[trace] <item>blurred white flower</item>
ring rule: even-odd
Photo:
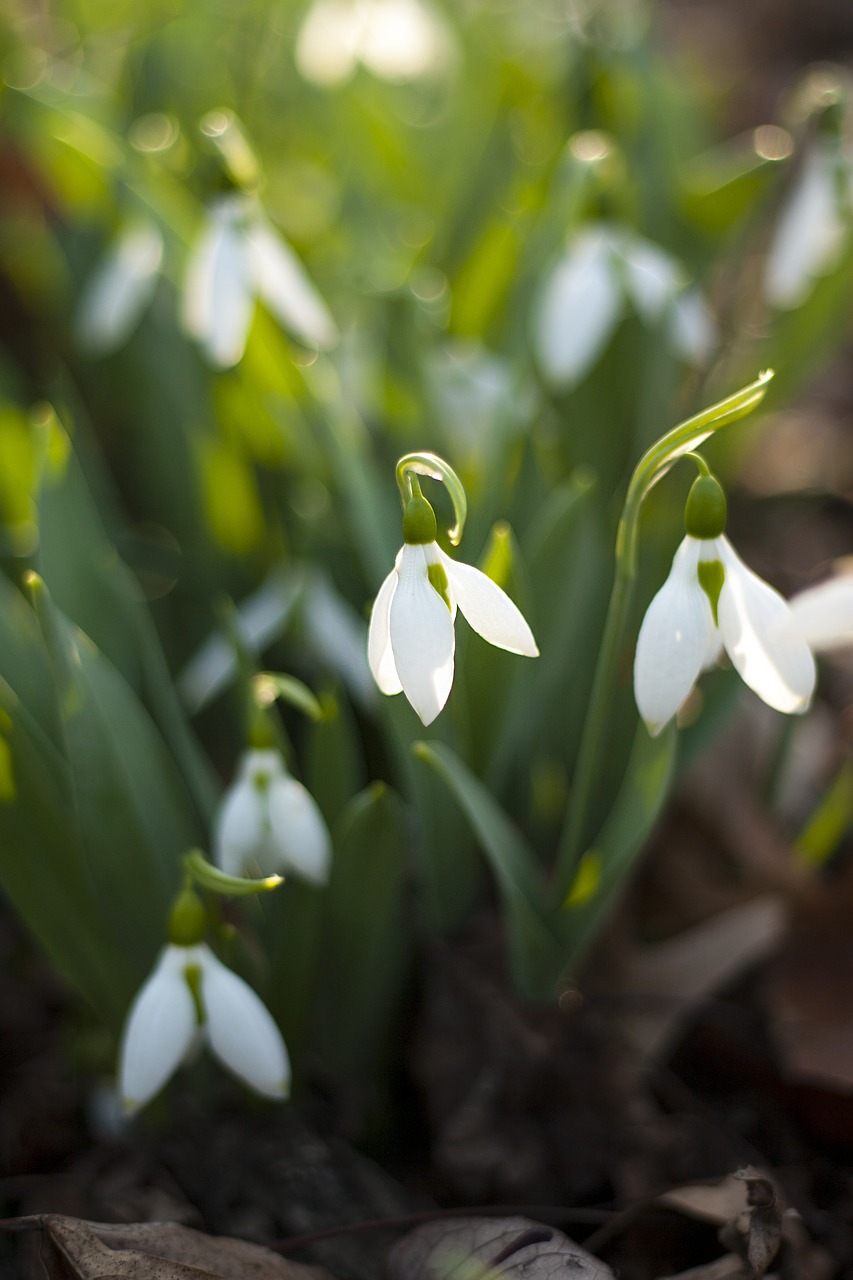
[[[328,878],[331,859],[331,838],[316,802],[305,787],[287,772],[280,752],[275,749],[249,749],[241,757],[236,778],[224,795],[214,822],[213,857],[220,869],[230,875],[265,875],[294,873],[316,884],[324,884]]]
[[[290,1070],[287,1052],[278,1028],[258,995],[238,976],[221,963],[205,943],[190,946],[166,945],[153,971],[136,996],[125,1024],[120,1052],[119,1088],[126,1111],[135,1111],[151,1100],[200,1041],[206,1042],[222,1064],[258,1092],[270,1098],[285,1098],[289,1092]]]
[[[297,67],[305,78],[325,87],[343,83],[351,77],[360,63],[377,76],[392,81],[406,81],[442,71],[454,61],[456,50],[448,26],[426,0],[317,0],[308,11],[297,36],[295,55]]]
[[[292,249],[270,225],[256,201],[235,194],[219,198],[209,209],[205,226],[189,260],[184,295],[184,321],[188,330],[202,345],[211,363],[223,369],[234,365],[242,358],[251,324],[256,298],[260,298],[287,330],[306,345],[328,350],[339,339],[335,322]]]
[[[154,293],[164,254],[163,239],[157,227],[149,222],[133,222],[124,227],[110,245],[86,284],[76,313],[75,326],[77,338],[82,348],[94,355],[105,355],[120,348],[127,340],[139,322]]]
[[[556,387],[569,387],[580,381],[603,353],[623,314],[626,303],[630,303],[645,324],[652,326],[662,322],[672,351],[683,359],[699,364],[708,359],[715,337],[714,323],[699,289],[685,290],[686,276],[678,261],[659,247],[619,224],[602,223],[585,228],[574,238],[546,281],[533,316],[533,343],[544,376]]]
[[[431,723],[442,709],[453,685],[455,638],[454,623],[458,605],[471,627],[491,644],[519,655],[538,656],[538,649],[531,631],[519,610],[499,586],[477,568],[455,561],[443,553],[436,542],[405,544],[396,557],[395,567],[382,584],[372,609],[368,638],[368,661],[381,692],[392,696],[402,691],[425,725]]]
[[[818,137],[808,147],[798,176],[778,221],[765,265],[764,289],[768,301],[776,308],[785,309],[795,308],[805,300],[819,277],[830,272],[838,261],[851,226],[850,214],[845,215],[842,206],[844,194],[849,202],[853,193],[853,168],[848,163],[843,178],[838,165],[844,162],[830,140]]]
[[[795,595],[789,602],[791,616],[786,620],[790,634],[802,640],[815,652],[837,649],[853,645],[853,574],[846,572]]]
[[[650,603],[639,632],[634,665],[634,687],[637,706],[652,735],[657,735],[681,707],[703,670],[713,665],[723,647],[745,683],[770,706],[785,713],[803,713],[808,707],[817,677],[811,650],[791,625],[791,611],[785,600],[742,562],[724,535],[714,538],[697,538],[687,535],[677,550],[669,577]]]

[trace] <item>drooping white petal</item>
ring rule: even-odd
[[[202,997],[205,1013],[205,1028],[212,1051],[226,1067],[260,1093],[271,1098],[287,1097],[290,1083],[290,1066],[287,1051],[280,1032],[268,1010],[251,987],[219,961],[207,946],[197,948],[201,952],[202,982]]]
[[[106,354],[121,347],[136,327],[153,294],[162,262],[164,249],[162,235],[152,223],[138,223],[127,228],[110,247],[85,288],[77,314],[76,331],[80,345],[93,354]]]
[[[667,323],[671,346],[676,354],[688,362],[701,366],[707,362],[712,352],[716,338],[716,326],[701,291],[697,288],[691,288],[680,295],[672,306]]]
[[[363,20],[358,43],[358,54],[365,67],[376,75],[392,81],[410,80],[441,70],[453,58],[454,50],[448,31],[436,12],[421,0],[360,0],[359,7]]]
[[[814,688],[816,673],[813,656],[807,644],[795,634],[790,624],[790,609],[782,596],[750,570],[740,559],[725,536],[715,540],[725,572],[718,608],[719,629],[727,652],[745,683],[769,705],[784,713],[798,713],[807,710]]]
[[[213,859],[217,866],[227,874],[238,876],[269,874],[266,864],[276,859],[269,810],[269,795],[274,782],[284,775],[284,765],[280,752],[274,749],[264,750],[252,749],[242,754],[235,780],[224,794],[214,819],[213,830]]]
[[[306,273],[302,264],[291,248],[263,221],[257,220],[248,229],[246,235],[251,273],[257,292],[285,327],[307,345],[327,349],[335,345],[339,336],[337,327],[325,303]]]
[[[580,380],[595,363],[603,351],[618,321],[622,306],[621,288],[613,265],[610,237],[605,228],[581,232],[549,277],[535,314],[533,337],[535,350],[544,376],[557,387],[568,387]]]
[[[187,273],[184,300],[184,320],[188,330],[202,345],[210,361],[219,368],[226,368],[238,363],[244,352],[254,308],[254,295],[245,233],[241,225],[244,214],[242,202],[232,197],[226,197],[211,208],[206,228],[192,253]]]
[[[515,604],[497,584],[477,568],[452,559],[439,550],[439,555],[447,573],[451,595],[471,627],[489,643],[513,653],[528,656],[537,656],[539,651],[529,625]]]
[[[395,664],[390,635],[390,607],[399,580],[396,565],[383,582],[372,607],[368,635],[368,660],[372,673],[381,692],[388,695],[395,695],[402,691],[402,687]]]
[[[187,1054],[193,1042],[197,1024],[195,1004],[184,974],[185,965],[194,961],[197,949],[169,945],[163,950],[153,971],[136,996],[128,1014],[123,1033],[119,1057],[119,1090],[126,1110],[135,1110],[144,1105],[163,1087]]]
[[[331,840],[327,826],[313,797],[299,781],[288,775],[277,780],[270,789],[269,808],[273,844],[277,855],[276,864],[259,868],[268,874],[294,872],[315,884],[322,885],[327,883],[331,861]]]
[[[297,34],[295,57],[297,68],[303,77],[319,85],[330,87],[344,82],[351,77],[356,67],[363,20],[358,0],[318,0],[309,10]]]
[[[853,574],[844,574],[817,585],[798,594],[789,601],[790,616],[788,624],[793,634],[804,642],[813,650],[828,650],[853,645]]]
[[[659,246],[641,237],[627,233],[618,244],[624,263],[626,288],[640,317],[649,324],[659,319],[668,302],[673,299],[684,283],[682,270],[676,260]]]
[[[838,195],[835,189],[834,159],[827,145],[816,140],[807,152],[796,184],[780,216],[765,266],[765,294],[769,302],[777,308],[795,308],[806,298],[818,276],[831,269],[840,251],[845,229],[838,207]]]
[[[715,628],[710,602],[698,579],[700,544],[696,539],[685,537],[675,555],[669,576],[650,604],[641,625],[634,662],[634,685],[635,699],[641,715],[653,735],[658,734],[675,714],[692,689],[712,650]]]
[[[390,606],[390,634],[395,664],[403,691],[425,725],[431,723],[439,713],[447,700],[453,681],[455,639],[451,610],[429,581],[426,547],[405,545],[398,559],[398,582]]]

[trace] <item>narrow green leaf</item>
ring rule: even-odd
[[[546,923],[546,894],[533,851],[486,788],[446,744],[419,742],[413,746],[414,754],[438,773],[464,812],[491,867],[508,913],[511,970],[522,994],[532,999],[549,999],[553,994],[553,985],[560,971],[562,955],[561,945]]]
[[[559,930],[565,941],[566,973],[570,972],[578,963],[588,945],[597,934],[626,884],[626,880],[637,857],[642,850],[667,798],[674,770],[678,736],[672,723],[658,738],[651,738],[642,724],[638,727],[633,749],[622,785],[609,816],[597,838],[580,861],[577,875],[559,912]]]
[[[408,832],[404,807],[397,794],[379,782],[353,798],[341,818],[336,838],[336,853],[327,891],[319,985],[314,1010],[314,1040],[325,1064],[337,1075],[358,1079],[376,1070],[387,1048],[386,1036],[393,1013],[407,977],[412,941],[406,898]]]

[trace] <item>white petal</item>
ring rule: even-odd
[[[656,736],[676,713],[692,689],[712,649],[715,629],[710,602],[698,579],[699,541],[686,536],[676,553],[669,576],[650,604],[641,625],[634,662],[634,689],[637,706],[651,733]]]
[[[205,1028],[212,1051],[227,1068],[263,1095],[274,1098],[285,1098],[289,1092],[290,1068],[287,1052],[280,1032],[268,1010],[251,987],[219,961],[207,947],[202,947],[202,996],[205,1012]]]
[[[243,753],[238,766],[236,779],[224,794],[214,819],[212,842],[213,861],[226,874],[238,876],[268,875],[278,871],[276,845],[271,825],[270,796],[274,787],[285,775],[284,763],[280,752],[274,749],[261,750],[253,749]]]
[[[529,625],[515,604],[497,584],[477,568],[454,560],[439,550],[439,554],[448,576],[451,595],[471,627],[489,643],[513,653],[528,656],[538,656],[539,651]]]
[[[666,305],[680,289],[683,283],[683,274],[676,260],[658,246],[638,236],[630,235],[625,237],[620,246],[624,261],[626,276],[626,286],[636,308],[642,319],[650,324],[659,319]]]
[[[128,227],[112,245],[89,281],[80,303],[76,325],[78,339],[83,347],[93,353],[105,354],[121,347],[136,327],[153,294],[163,257],[163,240],[157,228],[148,222]]]
[[[368,634],[368,659],[372,673],[381,692],[388,695],[395,695],[403,690],[395,666],[390,637],[390,609],[398,578],[396,566],[383,582],[372,608]]]
[[[342,83],[352,75],[357,62],[357,51],[362,25],[362,21],[357,0],[319,0],[309,10],[298,32],[295,51],[296,65],[303,77],[321,86],[331,86]]]
[[[327,349],[335,345],[339,336],[335,323],[323,299],[315,288],[293,250],[265,222],[257,221],[248,229],[246,239],[252,276],[257,292],[285,327],[307,345]]]
[[[739,558],[725,537],[716,540],[724,567],[725,576],[718,607],[719,630],[726,650],[744,682],[770,706],[785,713],[804,712],[809,704],[816,680],[814,659],[807,644],[795,635],[791,627],[789,606],[782,596],[750,570]]]
[[[671,345],[676,353],[686,361],[700,366],[706,363],[710,357],[716,340],[716,326],[700,290],[692,287],[677,298],[668,318],[668,327]]]
[[[557,387],[569,386],[581,379],[601,355],[618,321],[622,305],[621,291],[612,261],[610,241],[606,233],[598,229],[582,233],[559,262],[547,282],[535,315],[534,344],[544,376]]]
[[[453,679],[455,638],[451,613],[446,603],[429,582],[425,547],[419,546],[404,546],[398,561],[398,582],[390,607],[390,633],[396,669],[405,695],[425,725],[431,723],[439,713],[447,700]]]
[[[164,949],[154,970],[135,998],[125,1023],[119,1057],[119,1090],[126,1109],[134,1110],[146,1104],[163,1086],[177,1068],[192,1046],[197,1024],[195,1003],[183,973],[185,965],[193,961],[197,949],[170,946]]]
[[[838,207],[838,196],[835,190],[834,159],[827,146],[815,141],[808,150],[791,196],[780,217],[765,266],[765,293],[769,303],[778,308],[797,307],[809,293],[816,277],[832,268],[841,247],[845,229]]]
[[[240,202],[227,198],[220,201],[211,209],[207,225],[190,259],[184,297],[184,318],[188,331],[201,342],[209,359],[218,367],[225,368],[238,363],[243,354],[253,314],[254,299],[245,234],[240,224],[243,214]]]
[[[792,633],[815,650],[828,650],[853,644],[853,575],[847,574],[829,580],[794,596],[789,603],[790,616],[788,624]]]
[[[358,45],[359,56],[366,67],[375,74],[392,81],[413,79],[440,69],[452,56],[454,51],[446,29],[434,12],[419,0],[361,0],[360,6],[363,22]]]
[[[314,799],[304,786],[291,776],[285,776],[273,785],[269,799],[272,840],[277,856],[277,864],[260,868],[268,874],[293,871],[318,886],[327,883],[331,860],[331,840],[327,826]]]

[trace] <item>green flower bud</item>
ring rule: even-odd
[[[413,493],[412,497],[406,503],[403,513],[403,538],[405,543],[410,545],[427,544],[436,541],[437,527],[435,513],[430,503],[425,499],[421,493]]]
[[[690,490],[685,508],[684,519],[685,532],[690,536],[699,539],[713,539],[719,537],[725,530],[727,514],[727,506],[725,494],[719,482],[712,475],[700,475],[693,484]]]
[[[191,888],[185,888],[177,895],[171,910],[168,928],[168,935],[170,943],[176,946],[188,947],[197,945],[204,940],[207,926],[207,915],[203,902]]]

